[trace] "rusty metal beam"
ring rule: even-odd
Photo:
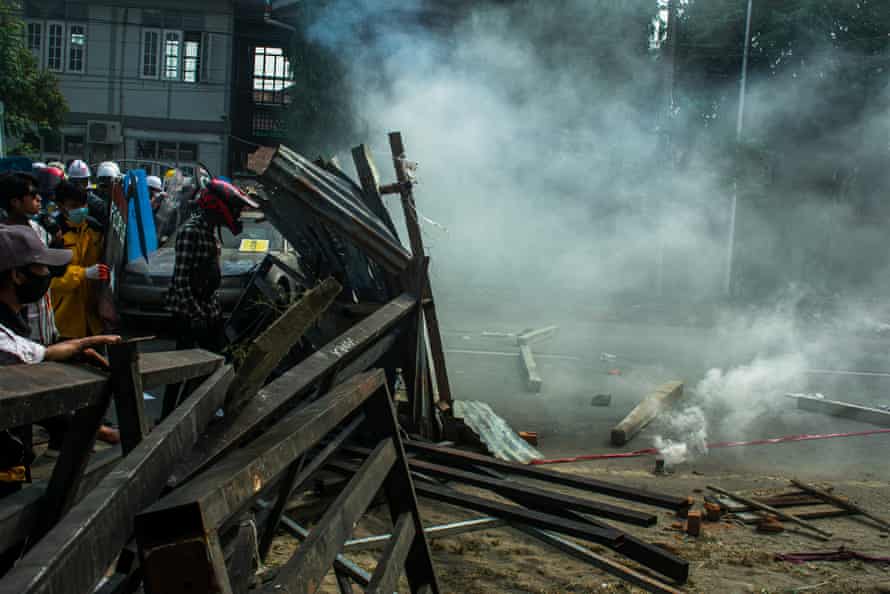
[[[316,591],[321,580],[329,570],[339,552],[351,534],[354,526],[364,513],[379,490],[397,458],[396,445],[391,437],[381,442],[354,475],[345,489],[337,498],[291,559],[282,568],[274,580],[265,586],[262,591],[270,594],[285,591],[291,594],[309,594]]]
[[[365,354],[369,348],[391,331],[412,312],[416,305],[414,299],[406,294],[391,301],[266,386],[236,414],[224,420],[209,431],[207,436],[175,469],[168,482],[171,487],[180,485],[221,455],[241,442],[249,433],[312,392],[318,383],[339,366],[347,365]]]
[[[232,376],[232,369],[227,366],[218,370],[126,457],[38,543],[19,562],[0,582],[0,591],[4,594],[81,594],[92,590],[130,537],[136,513],[155,500],[162,490],[173,461],[181,457],[195,442],[221,405]]]
[[[416,535],[412,514],[407,512],[399,515],[394,525],[392,536],[387,543],[366,591],[369,594],[390,594],[398,590],[398,581],[406,562],[407,557]]]
[[[409,440],[405,442],[406,448],[415,453],[443,463],[472,470],[476,466],[487,467],[511,475],[515,475],[563,486],[606,495],[677,511],[686,510],[690,505],[689,498],[673,496],[591,478],[568,474],[526,465],[502,461],[489,456],[452,448],[437,446],[422,442]]]

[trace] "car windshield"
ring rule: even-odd
[[[269,241],[268,250],[275,251],[283,251],[283,237],[268,220],[260,222],[251,218],[242,218],[243,230],[238,236],[234,236],[227,228],[222,228],[222,248],[247,251],[266,251],[250,245],[248,240]],[[165,242],[164,246],[174,247],[176,238],[175,234]]]

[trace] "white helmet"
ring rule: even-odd
[[[69,166],[67,174],[69,179],[88,179],[91,175],[89,167],[83,160],[74,160]]]
[[[38,171],[47,167],[47,164],[43,162],[33,162],[32,165],[32,172],[36,173]]]
[[[97,178],[112,178],[116,179],[121,177],[120,167],[114,162],[107,161],[102,163],[98,166],[97,173]]]
[[[147,177],[147,184],[149,189],[153,189],[159,191],[163,191],[163,183],[161,179],[157,176],[152,175]]]

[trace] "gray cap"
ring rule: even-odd
[[[72,251],[62,249],[50,249],[46,247],[31,227],[22,225],[0,225],[0,272],[33,264],[41,264],[54,267],[67,265],[72,260]]]

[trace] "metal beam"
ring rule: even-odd
[[[0,430],[33,423],[49,417],[65,414],[99,403],[108,381],[108,375],[87,367],[61,363],[49,362],[35,365],[7,366],[0,368]],[[140,359],[139,367],[143,385],[146,389],[210,374],[222,364],[224,358],[198,349],[169,353],[146,353]]]
[[[423,531],[428,539],[449,537],[471,532],[495,529],[507,524],[503,520],[491,517],[485,517],[476,519],[429,527]],[[376,548],[384,545],[391,539],[391,534],[385,534],[355,539],[346,542],[344,546],[344,552],[354,552]]]
[[[354,526],[364,513],[377,493],[397,458],[396,449],[393,439],[389,438],[382,441],[355,474],[345,489],[337,498],[291,559],[281,568],[279,574],[262,591],[271,594],[285,591],[291,594],[307,594],[315,592],[321,580],[329,570],[345,541],[349,538]]]
[[[370,594],[390,594],[397,591],[399,578],[403,570],[409,552],[416,534],[412,514],[408,512],[399,515],[394,525],[393,536],[388,542],[378,563],[366,592]]]
[[[224,420],[209,431],[206,438],[175,468],[168,482],[171,487],[180,485],[221,455],[238,444],[252,431],[313,391],[316,385],[338,366],[352,362],[364,354],[368,348],[394,328],[413,310],[416,304],[411,296],[406,294],[394,299],[266,386],[238,413]]]
[[[515,475],[559,485],[602,494],[677,511],[687,509],[690,505],[689,498],[673,496],[649,491],[606,481],[548,470],[526,465],[502,461],[489,456],[452,448],[437,446],[421,442],[408,440],[404,443],[408,450],[447,464],[471,469],[478,465],[494,469],[507,474]]]
[[[136,513],[155,500],[162,490],[173,461],[181,457],[198,439],[205,426],[215,415],[222,403],[232,376],[231,368],[226,366],[215,373],[162,423],[80,502],[0,581],[0,591],[4,594],[81,594],[92,590],[130,537]]]

